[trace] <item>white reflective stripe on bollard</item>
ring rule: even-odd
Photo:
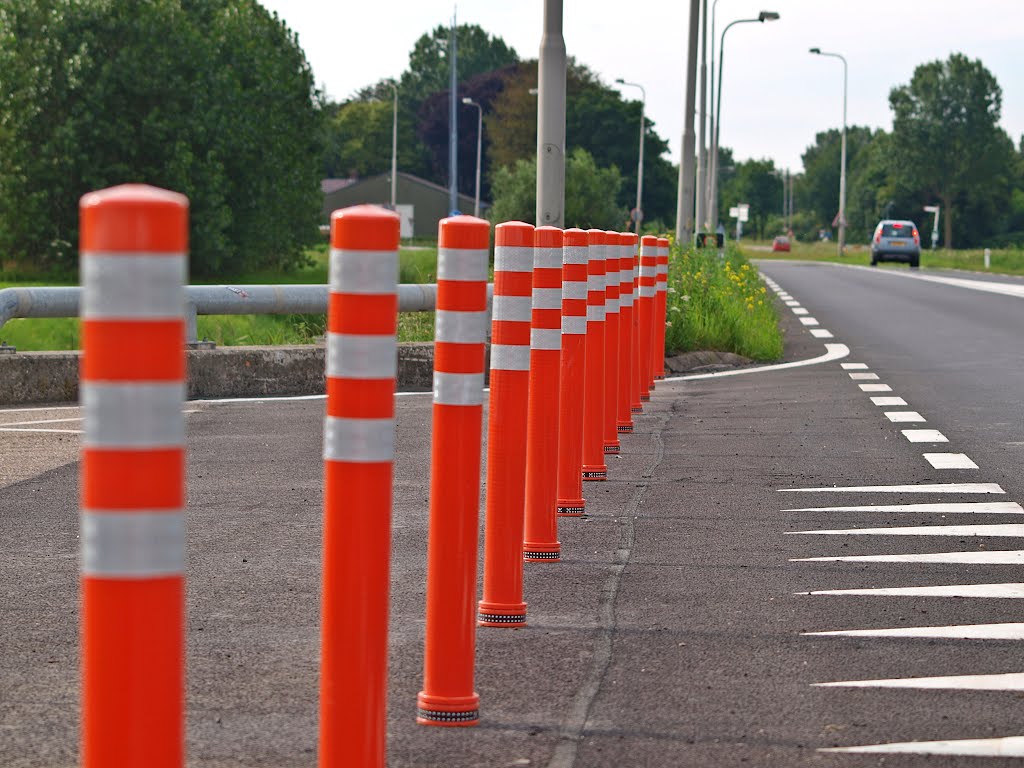
[[[534,247],[534,260],[533,265],[535,269],[561,269],[563,260],[562,248]]]
[[[145,382],[103,382],[84,381],[79,385],[85,426],[82,442],[84,447],[119,448],[149,448],[182,447],[185,442],[185,425],[181,414],[187,386],[182,382],[153,383]]]
[[[533,328],[531,331],[531,349],[538,350],[561,350],[561,329],[549,329]]]
[[[394,430],[395,420],[391,418],[349,418],[326,416],[324,427],[324,442],[323,459],[328,460],[362,463],[391,461],[394,457]]]
[[[586,282],[580,281],[567,281],[563,282],[562,295],[562,299],[577,299],[584,300],[587,298],[588,286]]]
[[[563,316],[561,332],[564,335],[582,335],[586,333],[587,318],[582,316]]]
[[[488,327],[488,313],[484,311],[471,311],[437,310],[436,315],[435,341],[440,342],[460,343],[471,344],[484,342]]]
[[[490,351],[490,370],[529,371],[530,347],[525,345],[512,345],[492,344]]]
[[[329,291],[335,293],[364,294],[395,294],[398,272],[398,253],[393,251],[381,251],[332,249],[330,253],[329,268]]]
[[[183,254],[154,254],[136,253],[116,255],[96,252],[84,252],[80,259],[81,284],[89,287],[81,292],[81,317],[85,319],[176,319],[184,316],[186,298],[184,284],[187,280],[187,257]]]
[[[495,257],[494,272],[502,272],[532,273],[534,257],[533,248],[529,246],[495,246]]]
[[[561,288],[532,288],[532,295],[533,309],[539,309],[560,310],[563,296]]]
[[[330,377],[358,379],[383,379],[396,378],[397,368],[396,337],[392,335],[371,335],[341,334],[328,332],[326,340],[327,351],[326,366],[326,375]]]
[[[81,572],[83,576],[117,579],[154,578],[183,575],[185,570],[186,520],[183,510],[175,510],[156,512],[83,510],[81,516]]]
[[[433,379],[433,402],[442,405],[483,405],[484,373],[450,373],[435,371]]]
[[[526,296],[494,295],[492,309],[492,320],[519,322],[531,322],[532,297]]]
[[[438,252],[437,273],[438,280],[444,280],[470,282],[486,282],[488,278],[488,251],[484,249],[462,249],[440,248]]]
[[[588,304],[586,318],[588,322],[603,322],[605,319],[605,305],[603,304],[595,305]]]

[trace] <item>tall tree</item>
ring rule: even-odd
[[[758,236],[764,238],[768,217],[782,215],[782,179],[769,158],[761,160],[750,160],[736,164],[735,173],[723,186],[723,211],[727,212],[729,208],[741,203],[749,204],[751,219]]]
[[[815,143],[807,148],[802,156],[804,172],[800,187],[799,202],[801,209],[813,211],[816,215],[821,227],[829,227],[837,215],[839,208],[839,188],[841,172],[841,131],[837,128],[815,134]],[[872,142],[873,132],[867,127],[854,125],[847,128],[847,191],[849,196],[853,168],[858,168],[861,150]]]
[[[1012,158],[1012,143],[998,125],[1001,113],[1001,90],[995,78],[980,62],[954,52],[946,61],[936,61],[918,66],[909,84],[893,88],[889,98],[893,114],[893,150],[899,173],[924,195],[941,202],[944,225],[944,246],[953,248],[956,219],[963,207],[978,194],[983,195],[996,177],[1005,177],[1007,167]]]

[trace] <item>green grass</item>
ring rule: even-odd
[[[839,257],[835,242],[794,243],[792,253],[770,252],[770,242],[754,242],[744,241],[739,247],[748,258],[769,259],[793,259],[864,265],[870,265],[870,248],[866,245],[848,245],[846,255]],[[984,272],[984,249],[949,250],[945,249],[932,250],[926,249],[921,251],[920,267],[924,268],[953,269]],[[1024,249],[1020,248],[991,249],[990,269],[986,271],[996,274],[1024,275]],[[882,266],[904,266],[885,262]]]
[[[667,305],[666,351],[671,352],[698,350],[713,350],[736,353],[756,360],[774,360],[782,356],[783,344],[777,313],[755,269],[737,248],[730,246],[724,258],[720,258],[714,249],[689,249],[681,252],[675,248],[670,260]]]

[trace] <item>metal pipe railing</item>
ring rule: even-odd
[[[328,286],[321,284],[311,285],[192,285],[186,287],[187,342],[192,343],[197,341],[196,319],[198,315],[291,314],[324,314],[327,310]],[[79,313],[80,287],[15,287],[0,289],[0,330],[8,320],[16,318],[34,318],[77,317]],[[437,284],[401,284],[398,288],[399,312],[434,311],[436,303]],[[488,285],[488,307],[494,287]]]

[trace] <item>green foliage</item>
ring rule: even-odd
[[[70,273],[77,263],[77,201],[84,192],[130,181],[141,181],[180,191],[191,198],[191,269],[200,275],[270,264],[284,266],[301,261],[303,246],[315,237],[319,211],[320,110],[312,74],[294,35],[254,0],[154,0],[129,7],[103,0],[0,0],[0,234],[0,249],[17,261]]]
[[[732,352],[758,360],[773,360],[781,357],[783,349],[777,314],[757,273],[735,246],[730,245],[724,258],[719,257],[716,249],[680,249],[675,244],[670,261],[667,301],[666,351],[713,350]]]
[[[587,151],[577,147],[566,159],[565,220],[567,227],[614,229],[624,228],[627,217],[627,211],[616,203],[616,197],[622,180],[617,168],[601,168]],[[534,223],[536,211],[536,160],[520,159],[511,167],[500,168],[494,176],[492,186],[494,198],[490,216],[493,223],[516,220]]]
[[[757,236],[763,238],[767,233],[766,227],[769,217],[781,213],[782,207],[782,179],[770,159],[744,161],[737,164],[735,174],[723,187],[723,206],[719,212],[727,214],[729,209],[741,202],[750,205],[750,224],[747,228],[755,231]]]
[[[795,208],[812,211],[821,226],[828,226],[838,213],[841,160],[841,131],[836,128],[816,134],[814,144],[808,147],[802,156],[804,172],[796,191]],[[847,130],[847,218],[850,232],[860,232],[865,228],[860,222],[854,223],[852,216],[851,195],[854,186],[851,172],[863,168],[866,164],[862,159],[861,152],[871,147],[875,135],[870,128],[861,126],[849,126]],[[875,218],[867,227],[872,230],[877,221],[872,210],[871,218]]]

